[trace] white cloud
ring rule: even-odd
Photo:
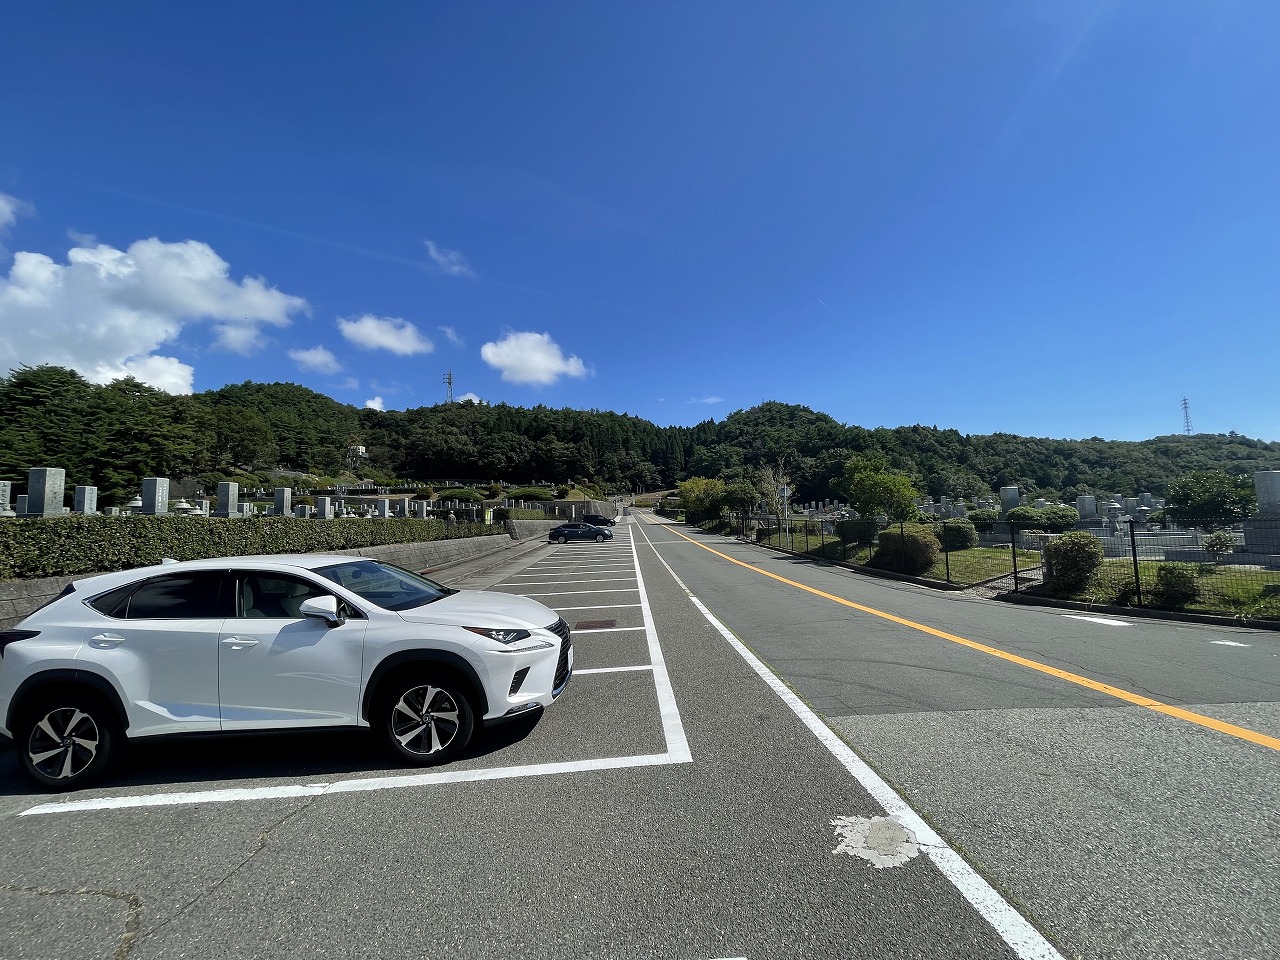
[[[456,398],[457,402],[461,402],[470,401],[477,404],[483,404],[484,402],[479,396],[472,392],[468,392]]]
[[[576,356],[565,358],[560,348],[547,333],[521,332],[509,332],[501,341],[485,343],[481,349],[481,357],[490,366],[501,371],[501,377],[505,382],[544,385],[553,384],[563,375],[581,378],[588,374],[583,361]]]
[[[340,385],[341,389],[352,391],[359,390],[360,388],[360,380],[354,377],[347,377]]]
[[[214,345],[237,352],[250,351],[263,343],[262,328],[289,326],[294,314],[309,310],[306,300],[282,293],[259,278],[230,279],[229,266],[205,243],[190,240],[171,244],[152,238],[135,242],[123,251],[104,244],[71,248],[63,265],[39,253],[17,252],[8,277],[0,276],[0,327],[9,332],[0,342],[0,369],[49,363],[74,369],[93,382],[105,383],[129,374],[170,393],[191,393],[195,370],[174,357],[156,353],[198,323],[213,320]]]
[[[716,404],[723,402],[723,398],[716,396],[710,396],[703,398],[692,398],[686,402],[688,403],[707,404],[709,405]]]
[[[400,318],[375,316],[366,314],[354,319],[339,318],[337,324],[342,336],[360,348],[369,350],[380,349],[402,356],[434,352],[434,345],[413,324]]]
[[[440,247],[428,238],[424,241],[427,251],[437,270],[447,275],[454,276],[474,277],[475,275],[465,258],[459,251],[447,249]]]
[[[35,211],[34,206],[30,203],[13,196],[0,192],[0,229],[6,228],[14,223],[19,215],[32,215]]]
[[[92,247],[98,245],[98,240],[95,235],[81,232],[73,228],[67,229],[67,237],[80,247]]]
[[[380,396],[374,396],[373,398],[369,399],[364,402],[364,408],[381,411],[385,411],[384,399]]]
[[[452,344],[459,347],[464,346],[464,342],[457,333],[455,328],[451,326],[439,326],[438,329],[444,334],[446,339]]]
[[[300,368],[304,370],[327,374],[333,374],[342,370],[341,365],[333,353],[321,345],[306,349],[292,349],[287,352],[288,356],[297,363]]]

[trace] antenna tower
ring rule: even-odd
[[[447,388],[447,397],[446,402],[450,404],[454,402],[453,393],[453,386],[454,378],[450,369],[443,377],[443,381]]]
[[[1181,402],[1183,417],[1183,433],[1189,436],[1193,433],[1190,415],[1190,407],[1188,398],[1184,397]]]

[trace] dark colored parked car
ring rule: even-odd
[[[592,540],[599,542],[613,539],[613,532],[606,527],[601,527],[585,522],[570,522],[551,529],[548,534],[549,541],[564,543],[571,540]]]
[[[602,515],[585,515],[582,520],[587,523],[602,527],[611,527],[615,525],[615,520],[606,517]]]

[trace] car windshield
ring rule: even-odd
[[[364,599],[386,610],[400,611],[426,605],[458,591],[421,576],[391,565],[372,560],[362,559],[319,568],[314,571]]]

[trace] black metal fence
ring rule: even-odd
[[[994,592],[1031,592],[1094,604],[1180,610],[1250,619],[1280,619],[1280,520],[1253,520],[1231,525],[1213,521],[1187,521],[1175,527],[1161,527],[1128,519],[1086,520],[1070,532],[1094,538],[1087,576],[1054,576],[1050,543],[1061,536],[1026,524],[999,522],[977,525],[959,519],[922,524],[893,523],[878,531],[863,523],[861,539],[847,526],[830,519],[784,518],[731,514],[727,521],[735,535],[809,557],[903,573],[964,588],[987,586]]]

